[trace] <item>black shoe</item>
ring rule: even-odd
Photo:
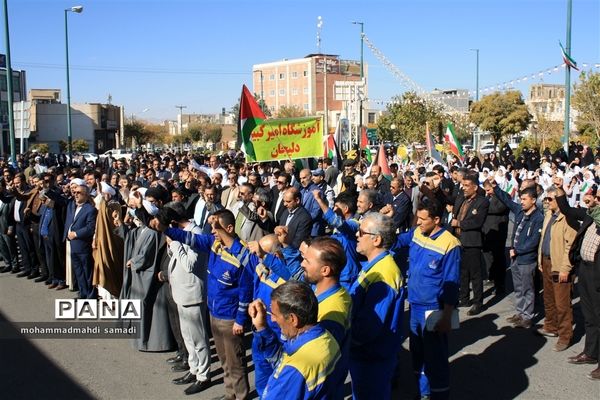
[[[479,305],[473,305],[469,310],[467,313],[467,315],[472,316],[480,314],[483,310],[483,307]]]
[[[471,304],[470,303],[467,299],[467,301],[461,301],[458,303],[458,307],[467,307]]]
[[[31,271],[29,270],[25,270],[21,271],[18,275],[17,273],[17,277],[21,278],[22,277],[26,277],[26,276],[28,277],[31,273]]]
[[[49,280],[48,278],[45,282],[44,281],[45,285],[49,286],[47,285],[51,285],[53,284],[53,280],[49,278]]]
[[[48,278],[48,276],[46,275],[42,275],[38,277],[33,281],[37,283],[42,282],[46,282]]]
[[[179,378],[173,379],[172,382],[173,383],[177,385],[189,384],[195,382],[197,380],[195,375],[189,372],[187,374]]]
[[[39,273],[38,271],[34,271],[27,276],[27,279],[33,279],[39,277]],[[46,279],[45,277],[44,279]]]
[[[185,395],[190,395],[198,393],[210,387],[211,385],[211,381],[209,380],[206,380],[202,381],[197,381],[195,382],[190,386],[184,390]]]
[[[182,363],[178,363],[171,366],[171,371],[174,372],[182,372],[189,371],[189,364],[186,362],[180,362]]]
[[[19,267],[14,267],[10,272],[13,274],[16,274],[22,271],[21,270]]]
[[[12,271],[12,267],[8,266],[6,266],[0,270],[0,273],[5,273],[11,271]]]
[[[185,361],[183,355],[178,353],[177,355],[166,360],[167,363],[172,364],[180,363],[183,361]]]

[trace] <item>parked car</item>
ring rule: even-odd
[[[112,149],[100,155],[100,159],[103,159],[109,156],[109,153],[111,153],[113,158],[117,159],[124,158],[129,161],[132,157],[132,153],[124,149]]]
[[[481,155],[488,154],[489,154],[496,151],[494,144],[486,144],[482,146],[479,151]]]
[[[98,155],[95,153],[82,153],[82,155],[85,159],[87,161],[91,161],[95,163],[98,159]]]

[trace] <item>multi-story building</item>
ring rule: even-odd
[[[0,153],[9,153],[9,130],[8,107],[8,99],[7,78],[6,80],[7,70],[4,55],[0,55],[0,121],[2,125],[2,138],[0,141]],[[20,102],[26,100],[26,75],[25,71],[17,70],[12,69],[12,73],[13,77],[12,81],[13,97],[13,102]]]
[[[341,100],[336,94],[335,86],[336,82],[349,81],[360,82],[360,62],[340,59],[338,55],[316,54],[310,54],[303,58],[292,59],[253,65],[253,91],[261,97],[275,117],[283,106],[295,106],[309,115],[324,115],[327,109],[327,120],[329,130],[333,129],[340,117],[350,117],[348,110],[350,105],[348,100]],[[366,100],[368,95],[367,80],[368,68],[365,63],[364,68],[365,83],[362,87],[362,96]],[[369,113],[366,101],[363,105],[363,124],[367,124]]]
[[[468,90],[464,89],[449,89],[443,90],[439,89],[435,89],[430,93],[430,97],[436,100],[446,106],[448,111],[452,113],[468,114],[469,110],[469,94]]]
[[[27,102],[22,114],[24,118],[28,118],[29,137],[25,146],[37,143],[47,143],[51,152],[60,152],[60,141],[67,143],[67,105],[60,103],[60,90],[54,89],[34,89],[29,92],[31,100]],[[72,140],[84,139],[88,143],[91,152],[101,153],[117,147],[121,114],[121,107],[110,104],[86,103],[84,104],[71,104],[71,111]],[[17,117],[14,121],[19,124]],[[18,106],[15,102],[15,110]],[[20,111],[16,115],[21,116]]]
[[[542,117],[549,121],[564,121],[565,103],[565,86],[561,84],[554,84],[538,83],[530,85],[528,98],[525,101],[529,110],[533,117],[533,121],[537,121],[541,117]]]

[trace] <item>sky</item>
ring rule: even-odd
[[[252,65],[285,59],[300,58],[317,51],[317,17],[322,17],[321,51],[348,59],[360,60],[360,28],[350,21],[363,21],[366,36],[392,63],[424,90],[455,88],[475,90],[476,63],[474,49],[480,49],[480,89],[539,73],[562,63],[558,41],[566,42],[567,0],[307,0],[303,1],[273,0],[8,0],[12,67],[27,70],[27,88],[59,88],[66,102],[64,9],[79,5],[85,7],[81,14],[68,13],[71,103],[106,102],[110,94],[113,104],[125,106],[125,114],[152,120],[176,119],[176,105],[186,105],[186,113],[218,113],[224,106],[228,111],[238,100],[243,83],[252,88]],[[600,64],[600,0],[573,0],[571,56],[579,63]],[[369,98],[383,103],[407,90],[365,46],[364,59],[369,69]],[[544,74],[543,83],[564,83],[564,72]],[[526,93],[530,80],[515,86]],[[0,49],[5,53],[6,47],[3,40]]]

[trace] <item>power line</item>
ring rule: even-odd
[[[250,72],[223,71],[206,69],[176,69],[156,67],[137,67],[115,66],[101,66],[79,65],[70,65],[70,69],[86,71],[107,72],[137,73],[160,74],[200,75],[249,75],[252,73]],[[42,63],[32,62],[23,62],[15,61],[14,64],[18,64],[22,67],[26,67],[34,69],[65,69],[65,65],[61,64]]]

